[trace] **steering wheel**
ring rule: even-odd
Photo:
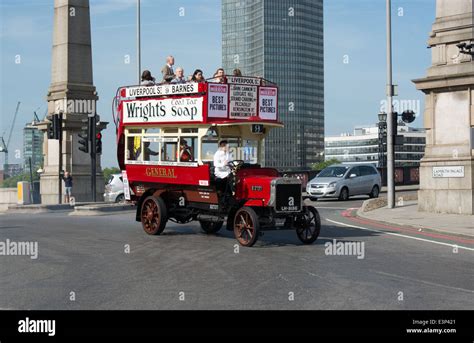
[[[245,162],[246,161],[240,160],[232,160],[234,161],[229,161],[227,165],[230,167],[233,172],[237,171]]]

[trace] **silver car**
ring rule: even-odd
[[[125,201],[124,194],[124,189],[122,175],[120,174],[112,174],[109,180],[109,181],[105,187],[104,200],[106,202],[123,202]]]
[[[321,198],[338,198],[343,201],[348,200],[349,196],[360,195],[368,195],[372,198],[377,198],[381,188],[381,177],[378,171],[373,165],[365,164],[354,164],[350,165],[340,164],[332,165],[324,169],[313,179],[308,182],[306,190],[312,201]]]

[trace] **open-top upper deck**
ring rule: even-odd
[[[183,84],[165,84],[150,86],[130,86],[120,88],[116,97],[118,114],[115,119],[118,126],[151,126],[175,124],[188,125],[210,124],[219,125],[262,124],[266,126],[283,126],[278,119],[278,87],[262,78],[248,77],[227,77],[223,83],[209,82],[191,82]]]

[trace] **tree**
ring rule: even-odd
[[[322,170],[327,167],[334,164],[338,164],[341,163],[340,161],[334,158],[329,160],[320,162],[319,163],[315,163],[312,165],[312,169],[314,170],[318,170],[318,171]]]
[[[30,174],[28,173],[25,173],[10,177],[4,180],[0,183],[0,187],[3,188],[16,188],[17,186],[17,182],[23,181],[27,181],[30,182]],[[33,181],[35,181],[39,180],[38,174],[34,172],[33,175]]]
[[[120,169],[116,167],[108,167],[103,169],[104,180],[106,184],[108,182],[112,174],[117,174],[121,173]]]

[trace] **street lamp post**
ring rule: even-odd
[[[387,115],[384,111],[378,114],[379,123],[378,126],[379,131],[378,129],[379,159],[379,167],[382,171],[382,175],[386,175],[384,169],[386,166],[385,162],[386,160],[386,154],[385,156],[386,149],[387,125],[386,121],[387,117]]]
[[[141,21],[140,0],[137,0],[137,68],[138,80],[138,84],[140,84],[141,80]]]
[[[387,201],[387,207],[391,209],[395,207],[395,194],[394,171],[394,134],[393,111],[393,101],[394,89],[392,79],[392,64],[391,19],[391,0],[386,0],[386,16],[387,26],[386,30],[387,36]]]

